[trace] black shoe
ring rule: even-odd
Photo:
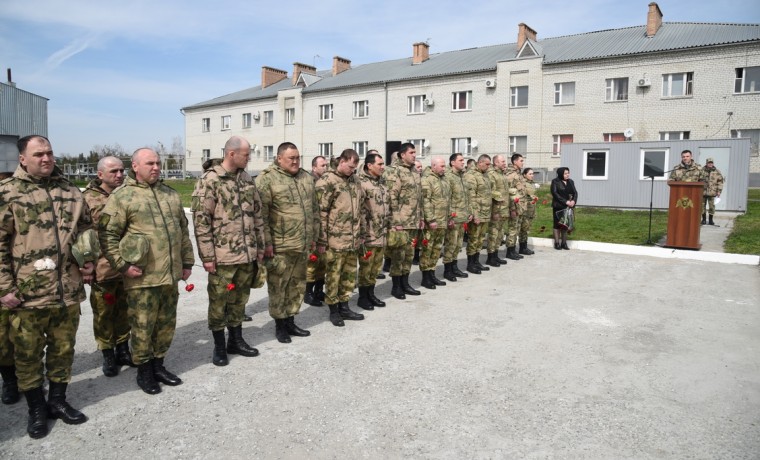
[[[292,341],[289,334],[285,323],[285,319],[275,319],[275,326],[276,328],[275,335],[277,339],[280,343],[291,343]]]
[[[27,432],[31,438],[36,439],[45,437],[48,433],[47,420],[47,407],[42,386],[24,392],[28,407],[28,419]]]
[[[115,356],[117,365],[122,366],[136,367],[132,361],[132,356],[129,347],[129,343],[126,341],[116,345],[115,350]]]
[[[468,261],[467,266],[466,268],[467,272],[475,274],[481,274],[481,270],[479,266],[475,261],[475,257],[477,257],[477,253],[472,255],[468,255],[467,257]]]
[[[385,307],[386,303],[376,297],[374,291],[375,285],[372,285],[367,288],[368,290],[368,297],[373,306],[378,307]]]
[[[323,306],[322,302],[316,298],[313,292],[314,286],[315,283],[306,283],[304,298],[303,302],[309,305],[314,306]]]
[[[291,316],[285,319],[285,326],[287,331],[290,336],[305,337],[310,336],[310,331],[303,329],[296,325],[294,320],[294,316]]]
[[[49,393],[47,405],[48,413],[48,418],[55,419],[60,419],[67,424],[80,424],[86,422],[87,418],[84,414],[70,406],[66,400],[66,391],[68,383],[49,382]]]
[[[314,284],[313,296],[315,300],[321,302],[325,301],[325,297],[324,286],[325,282],[323,278],[322,280],[316,280]],[[312,305],[315,306],[322,306],[321,303],[318,305]]]
[[[430,276],[430,271],[423,271],[422,274],[422,280],[421,285],[427,289],[431,289],[432,290],[436,289],[436,284],[435,284]]]
[[[481,264],[480,261],[479,256],[480,258],[480,253],[478,252],[479,253],[473,254],[473,260],[474,262],[478,267],[481,271],[490,271],[490,268]]]
[[[496,253],[488,253],[486,261],[486,265],[494,267],[498,267],[501,265],[498,261],[498,259],[495,254]]]
[[[406,297],[403,289],[401,286],[401,276],[392,276],[392,286],[391,295],[398,299],[404,300]]]
[[[356,305],[363,309],[368,310],[374,310],[374,305],[368,296],[368,286],[359,286],[359,297]]]
[[[702,214],[701,225],[706,225],[706,214],[704,213]]]
[[[382,273],[381,273],[376,276],[376,279],[386,279],[386,275]]]
[[[508,261],[505,259],[503,259],[499,258],[498,249],[497,250],[494,254],[494,257],[497,262],[499,262],[500,265],[507,265]]]
[[[153,370],[153,374],[156,381],[171,386],[177,386],[183,383],[181,379],[176,375],[168,371],[164,366],[164,358],[155,358],[152,360]],[[229,352],[229,345],[228,347],[228,354]]]
[[[226,348],[226,344],[225,335],[224,329],[217,331],[211,331],[214,339],[214,348],[212,358],[212,363],[217,366],[225,366],[229,364]]]
[[[102,350],[103,357],[103,361],[102,370],[104,375],[108,377],[113,377],[118,375],[119,371],[118,367],[117,367],[115,354],[113,349]]]
[[[243,321],[245,322],[249,322],[253,320],[254,319],[250,316],[246,314],[244,314],[244,318]]]
[[[339,327],[343,327],[345,324],[340,314],[339,309],[339,304],[333,304],[328,306],[330,311],[329,315],[329,319],[333,325]]]
[[[153,369],[153,364],[151,360],[137,366],[137,378],[136,380],[139,387],[146,393],[152,395],[160,393],[161,389],[155,379]]]
[[[561,250],[562,248],[560,243],[556,241],[555,240],[554,245],[555,250]]]
[[[364,320],[364,315],[353,311],[348,307],[348,302],[340,302],[338,305],[338,311],[342,319],[347,320]]]
[[[2,375],[3,382],[2,387],[2,404],[14,404],[20,400],[20,394],[18,389],[17,380],[15,373],[15,366],[0,366],[0,375]]]
[[[451,264],[452,269],[452,273],[458,278],[467,278],[469,275],[467,273],[463,272],[458,268],[457,261],[452,261]]]
[[[410,295],[419,295],[422,293],[421,292],[411,287],[409,283],[409,275],[408,273],[401,276],[401,287],[404,293]]]
[[[227,343],[227,348],[226,350],[228,354],[238,354],[247,357],[254,357],[259,355],[259,351],[255,348],[248,345],[242,337],[242,326],[238,326],[234,327],[228,327],[229,337]]]
[[[444,263],[444,273],[443,275],[445,279],[452,282],[456,282],[458,280],[457,279],[453,272],[452,266],[453,262],[448,262],[450,263]]]
[[[435,274],[435,270],[431,270],[429,271],[430,275],[429,276],[435,285],[440,286],[446,286],[447,283],[437,278]]]
[[[569,250],[570,249],[567,244],[567,242],[563,242],[561,245],[561,249],[565,250]]]
[[[507,248],[507,252],[506,255],[507,259],[516,260],[520,260],[522,257],[517,254],[515,247],[516,246],[511,246]]]
[[[708,225],[717,226],[714,222],[713,219],[713,215],[709,215]]]
[[[519,254],[526,255],[533,255],[534,251],[528,248],[527,242],[521,242],[520,245]]]

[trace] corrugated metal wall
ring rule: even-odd
[[[12,85],[0,82],[0,171],[13,171],[18,164],[18,153],[15,142],[20,138],[29,135],[36,134],[48,137],[47,99],[20,89]]]

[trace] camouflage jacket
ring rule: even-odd
[[[360,237],[364,232],[362,225],[361,212],[363,197],[363,192],[360,184],[354,173],[347,178],[336,171],[328,171],[317,181],[316,192],[320,210],[320,232],[317,245],[328,247],[333,250],[344,251],[359,250],[360,242]]]
[[[386,239],[387,232],[389,228],[391,215],[388,200],[388,193],[383,177],[374,178],[362,170],[359,174],[360,185],[363,191],[362,214],[364,232],[363,237],[365,246],[370,247],[384,247]]]
[[[524,180],[526,187],[526,217],[531,218],[535,218],[536,203],[533,202],[537,200],[537,190],[535,182],[531,180],[525,179]]]
[[[100,179],[93,179],[82,194],[89,208],[92,222],[97,223],[101,213],[106,204],[110,194],[101,187],[102,183]],[[105,257],[101,255],[96,264],[95,276],[98,282],[121,278],[121,274],[113,268]]]
[[[450,210],[451,214],[457,215],[453,218],[454,222],[460,224],[468,221],[468,217],[472,214],[469,197],[466,188],[464,180],[465,170],[459,173],[455,172],[451,167],[447,167],[444,176],[448,183],[451,191]]]
[[[80,234],[92,226],[89,210],[79,189],[63,177],[57,167],[50,178],[41,178],[30,175],[19,165],[13,176],[0,182],[0,297],[15,290],[18,298],[24,300],[20,308],[40,308],[75,304],[86,299],[78,264],[71,254],[71,248]],[[38,269],[45,257],[51,259],[56,268]]]
[[[512,163],[507,166],[507,172],[506,176],[509,195],[509,206],[510,212],[514,211],[518,215],[522,215],[527,209],[528,194],[524,176],[522,176],[520,169]],[[518,201],[514,202],[516,198]]]
[[[687,167],[681,161],[671,172],[668,180],[673,181],[693,182],[704,181],[704,173],[702,167],[694,161]]]
[[[241,170],[234,174],[230,173],[223,168],[221,159],[212,159],[203,163],[204,173],[197,182],[192,195],[193,220],[198,252],[202,262],[215,262],[220,265],[234,265],[254,262],[259,253],[264,254],[264,223],[261,216],[261,201],[253,179],[246,171]]]
[[[509,216],[508,192],[506,185],[506,178],[504,173],[492,166],[485,172],[491,188],[492,198],[491,208],[492,216],[499,214],[499,220],[507,220]]]
[[[489,180],[486,174],[481,172],[478,168],[474,168],[465,173],[464,180],[472,209],[472,214],[474,219],[478,219],[482,222],[489,222],[491,218],[492,204],[492,193]]]
[[[418,229],[422,214],[421,198],[422,198],[421,178],[414,170],[414,165],[408,166],[399,161],[395,166],[386,169],[384,176],[389,193],[391,214],[391,227],[401,227],[408,230]]]
[[[312,245],[318,238],[320,225],[319,210],[317,202],[313,177],[302,168],[294,175],[289,174],[278,165],[273,163],[258,176],[255,181],[262,203],[262,217],[264,221],[264,229],[265,245],[272,245],[275,251],[286,252],[304,252],[310,249]]]
[[[436,223],[439,229],[446,229],[451,213],[450,203],[451,199],[451,188],[444,176],[440,176],[432,172],[432,170],[427,170],[422,179],[423,211],[423,217],[427,226],[432,223]]]
[[[705,166],[703,169],[704,179],[705,183],[704,196],[713,197],[720,195],[722,193],[723,187],[724,179],[720,171],[716,167],[710,168]]]
[[[189,236],[188,223],[179,195],[176,191],[159,181],[151,185],[136,180],[131,170],[123,185],[114,190],[101,214],[98,224],[98,234],[102,251],[112,267],[122,273],[126,271],[130,265],[122,256],[119,243],[126,235],[141,235],[148,243],[148,253],[142,276],[135,278],[124,278],[125,289],[133,289],[171,285],[178,283],[182,276],[182,268],[192,268],[194,261],[193,249]]]

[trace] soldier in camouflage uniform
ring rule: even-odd
[[[527,188],[522,175],[522,169],[524,162],[524,157],[518,153],[514,153],[511,158],[511,163],[508,167],[507,176],[507,187],[509,192],[509,196],[508,200],[510,217],[509,222],[509,231],[507,241],[507,251],[506,258],[514,260],[519,260],[523,258],[516,250],[521,223],[522,218],[527,208]]]
[[[189,279],[194,261],[192,245],[189,237],[188,222],[178,193],[160,181],[160,161],[158,155],[150,148],[140,148],[132,155],[132,168],[124,185],[113,192],[101,214],[98,224],[98,230],[101,249],[113,268],[123,274],[131,328],[131,345],[134,364],[138,366],[137,384],[146,394],[156,394],[162,391],[157,382],[172,386],[181,384],[182,380],[164,367],[164,360],[174,337],[178,297],[178,281]],[[136,250],[126,244],[134,241]]]
[[[391,226],[388,236],[387,251],[391,260],[391,267],[390,272],[393,283],[391,294],[398,299],[405,299],[405,295],[420,295],[420,291],[412,288],[408,280],[414,253],[414,244],[418,234],[423,225],[421,203],[421,179],[415,170],[416,149],[412,143],[405,143],[399,148],[397,161],[393,167],[386,169],[384,176],[389,191],[391,214]]]
[[[703,168],[693,160],[691,150],[684,150],[681,154],[681,161],[671,172],[668,180],[671,181],[694,182],[704,181],[705,178]]]
[[[492,213],[492,203],[493,197],[490,182],[486,174],[491,164],[491,157],[483,153],[478,159],[476,167],[466,172],[464,179],[465,184],[471,206],[473,218],[468,227],[468,236],[467,254],[468,258],[467,271],[476,274],[480,274],[491,269],[479,263],[479,257],[483,244],[485,233],[488,228]]]
[[[304,298],[304,302],[312,306],[322,306],[325,299],[324,287],[325,281],[325,262],[324,257],[320,254],[314,254],[317,258],[313,262],[311,256],[307,262],[306,283],[306,289]],[[327,160],[322,156],[316,156],[312,161],[312,166],[311,175],[316,183],[326,172],[328,168]]]
[[[387,304],[376,297],[374,291],[377,277],[380,271],[384,256],[387,231],[390,224],[390,208],[388,202],[388,193],[383,176],[385,165],[382,157],[375,150],[374,153],[368,153],[365,159],[364,169],[359,176],[360,183],[363,193],[361,215],[364,233],[362,237],[367,252],[358,254],[359,260],[359,293],[358,306],[366,310],[372,310],[376,307],[383,307]]]
[[[493,165],[488,169],[486,174],[491,188],[492,198],[491,220],[488,228],[487,255],[486,265],[496,267],[507,264],[507,260],[498,258],[498,249],[501,244],[504,234],[505,225],[508,221],[509,209],[509,205],[507,201],[508,194],[506,186],[506,178],[504,172],[506,161],[502,155],[495,155],[493,158]]]
[[[428,289],[436,289],[436,286],[445,286],[446,282],[442,281],[435,276],[435,268],[440,257],[447,228],[453,228],[454,222],[450,214],[451,188],[445,177],[445,160],[440,157],[432,158],[430,168],[426,169],[422,179],[423,201],[423,216],[425,227],[422,233],[423,239],[420,261],[420,269],[423,277],[422,286]]]
[[[208,325],[214,338],[213,365],[224,366],[228,364],[228,353],[251,357],[259,355],[257,349],[249,346],[242,336],[242,324],[245,308],[259,263],[263,262],[264,248],[263,221],[261,217],[261,202],[254,181],[245,170],[249,160],[251,150],[249,142],[238,136],[233,136],[225,143],[223,159],[210,159],[203,164],[204,173],[197,182],[192,197],[193,220],[199,256],[208,275],[207,291],[209,296]],[[225,326],[229,332],[229,340],[225,341]]]
[[[91,226],[89,211],[79,189],[64,178],[56,167],[51,144],[45,137],[34,135],[19,139],[20,164],[12,177],[0,182],[0,307],[8,312],[11,339],[15,352],[14,358],[18,389],[25,394],[29,409],[27,432],[33,438],[42,438],[48,434],[47,418],[61,418],[66,424],[79,424],[88,420],[85,415],[70,406],[66,400],[66,388],[70,382],[76,334],[79,324],[80,304],[85,298],[83,282],[91,282],[94,270],[94,256],[80,266],[72,254],[72,248]],[[49,398],[46,404],[43,388],[45,368],[49,382]]]
[[[536,204],[538,200],[537,191],[534,180],[534,173],[532,168],[524,168],[522,173],[526,187],[526,209],[521,220],[519,236],[519,254],[526,255],[533,255],[535,252],[528,248],[528,234],[535,216],[536,210]]]
[[[133,366],[129,347],[130,329],[128,317],[126,295],[121,274],[112,268],[105,257],[101,256],[97,261],[95,279],[90,294],[90,302],[93,312],[93,331],[98,348],[102,351],[104,361],[102,367],[103,375],[110,377],[117,376],[121,365]],[[97,166],[98,177],[90,182],[83,194],[85,200],[88,204],[93,222],[97,222],[110,194],[124,182],[124,167],[121,160],[112,156],[101,158]]]
[[[309,252],[314,250],[319,232],[319,211],[312,177],[300,167],[300,154],[294,143],[284,142],[278,148],[276,161],[256,178],[256,183],[262,202],[262,217],[264,221],[265,248],[264,263],[266,268],[269,299],[269,313],[276,321],[276,337],[280,343],[290,343],[291,339],[288,331],[294,323],[294,316],[299,313],[305,291],[306,275],[306,264]]]
[[[1,400],[3,404],[14,404],[20,400],[20,394],[18,390],[18,381],[15,373],[14,350],[12,342],[10,338],[10,327],[9,310],[4,308],[0,307],[0,374],[3,379]],[[13,172],[0,172],[0,181],[4,180],[13,176]]]
[[[465,169],[464,156],[460,153],[454,153],[449,158],[449,167],[444,174],[451,190],[450,209],[450,218],[455,225],[447,228],[444,240],[443,258],[444,266],[444,279],[454,282],[459,278],[467,278],[468,274],[460,270],[457,265],[457,258],[463,244],[464,228],[472,218],[469,200],[469,195],[466,191],[464,180]]]
[[[704,181],[705,181],[704,196],[705,205],[709,216],[709,225],[715,225],[713,218],[715,211],[715,198],[721,195],[723,188],[724,177],[719,170],[715,167],[713,158],[707,158],[705,166],[703,169]],[[705,219],[706,215],[703,209],[701,225],[705,225],[706,223]]]
[[[357,251],[363,247],[361,209],[363,198],[363,191],[354,173],[358,165],[359,157],[357,152],[351,149],[346,149],[340,155],[335,170],[327,172],[316,184],[316,190],[320,211],[320,233],[317,243],[318,253],[324,255],[326,265],[325,286],[325,298],[330,310],[329,318],[333,325],[341,327],[345,325],[343,320],[364,320],[364,315],[353,312],[347,304],[355,286],[357,269]]]

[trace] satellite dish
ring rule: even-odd
[[[476,140],[472,140],[471,145],[472,148],[478,148],[478,141]]]
[[[626,128],[624,131],[624,135],[626,138],[630,138],[633,136],[635,132],[633,128]]]
[[[430,146],[430,141],[426,139],[423,143],[423,147],[425,148],[429,148]]]

